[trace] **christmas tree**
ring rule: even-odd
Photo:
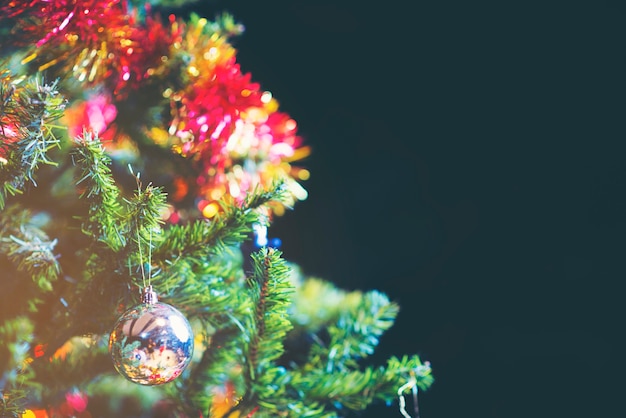
[[[350,416],[376,402],[395,403],[393,414],[417,417],[417,392],[432,385],[430,365],[415,354],[389,358],[384,365],[367,363],[383,333],[392,326],[400,307],[380,291],[344,291],[325,280],[308,276],[285,258],[267,236],[273,220],[308,196],[302,183],[310,176],[304,165],[309,149],[297,132],[297,123],[279,108],[277,100],[238,65],[232,39],[242,34],[243,26],[227,13],[211,19],[194,14],[176,13],[183,2],[103,0],[16,0],[0,2],[0,284],[0,417],[329,417]]]

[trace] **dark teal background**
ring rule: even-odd
[[[382,290],[402,306],[396,326],[383,336],[374,364],[393,354],[417,353],[431,361],[436,381],[429,392],[420,394],[421,418],[460,417],[608,417],[623,414],[624,360],[624,291],[626,243],[625,85],[626,67],[626,7],[619,1],[378,1],[319,0],[241,1],[209,1],[195,8],[209,18],[226,9],[247,27],[244,35],[235,42],[241,67],[279,100],[282,109],[298,121],[301,134],[314,151],[303,164],[313,173],[306,185],[310,197],[274,223],[269,236],[280,237],[285,257],[300,264],[306,273],[326,278],[347,289]],[[401,417],[396,405],[371,407],[362,417]]]

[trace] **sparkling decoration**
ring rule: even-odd
[[[294,167],[290,163],[306,157],[310,148],[302,146],[302,139],[297,134],[297,123],[285,113],[278,112],[278,104],[269,91],[263,91],[258,83],[252,82],[250,74],[244,74],[236,60],[236,51],[227,41],[227,36],[219,32],[214,32],[206,19],[198,19],[181,28],[180,32],[185,34],[174,43],[173,55],[188,63],[185,74],[186,82],[182,89],[175,91],[168,89],[162,94],[170,101],[171,113],[171,122],[167,132],[154,130],[150,134],[156,142],[169,145],[172,150],[193,161],[199,174],[195,185],[199,191],[198,210],[208,219],[218,212],[215,202],[227,195],[242,202],[246,195],[259,185],[267,188],[277,180],[283,180],[293,199],[286,205],[291,206],[297,200],[306,200],[307,194],[298,181],[308,179],[308,171]],[[282,214],[282,207],[273,207],[274,213]]]
[[[230,38],[243,32],[243,27],[226,14],[215,22],[193,15],[186,21],[170,14],[166,19],[150,12],[150,2],[139,8],[124,0],[11,0],[7,6],[0,5],[0,27],[6,19],[19,17],[24,26],[15,27],[6,41],[25,48],[21,63],[67,81],[73,90],[83,92],[83,97],[73,101],[66,115],[69,136],[74,137],[86,130],[97,132],[113,158],[119,157],[123,164],[141,158],[136,136],[140,131],[157,145],[183,157],[186,161],[184,170],[171,170],[185,174],[169,180],[172,188],[169,192],[171,207],[165,220],[175,223],[197,217],[212,218],[222,210],[219,202],[224,198],[241,204],[247,195],[258,187],[268,189],[278,182],[283,183],[287,192],[285,202],[274,202],[263,209],[268,216],[284,214],[285,208],[307,198],[307,192],[300,183],[309,177],[309,171],[293,164],[309,156],[310,149],[298,134],[296,120],[278,110],[279,106],[271,93],[252,80],[251,74],[242,71]],[[143,94],[136,89],[148,85],[164,99],[133,132],[125,132],[118,121],[128,107],[134,109]],[[8,151],[0,149],[0,165],[3,157]],[[11,130],[5,130],[5,136],[10,136]]]
[[[125,0],[15,0],[0,8],[0,13],[6,13],[2,17],[14,17],[26,13],[29,19],[23,19],[24,25],[16,28],[24,45],[34,44],[35,48],[22,60],[23,64],[33,62],[40,72],[54,66],[59,74],[72,74],[78,82],[88,85],[106,84],[116,95],[123,96],[128,94],[128,88],[135,88],[153,74],[162,62],[162,58],[167,56],[171,42],[171,34],[161,22],[147,14],[144,20],[140,22],[138,10],[130,10]]]
[[[194,338],[190,325],[182,313],[170,305],[158,302],[156,294],[149,285],[144,292],[142,304],[127,310],[117,321],[110,335],[109,342],[109,350],[116,370],[130,381],[144,385],[159,385],[172,381],[182,373],[192,359],[194,344]]]
[[[87,96],[86,100],[76,100],[71,107],[67,108],[64,116],[64,120],[68,127],[68,134],[71,138],[75,138],[83,134],[83,130],[97,132],[100,139],[104,142],[109,142],[114,138],[116,130],[112,124],[117,115],[117,109],[109,95],[102,93],[96,92]]]

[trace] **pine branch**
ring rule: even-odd
[[[26,361],[31,355],[31,344],[33,340],[33,324],[29,319],[23,316],[19,316],[5,321],[0,326],[0,371],[4,371],[0,376],[0,417],[21,417],[26,403],[29,398],[28,392],[41,385],[35,382],[35,375],[31,367],[26,366]]]
[[[298,326],[299,333],[294,335],[315,335],[321,331],[325,338],[315,338],[310,350],[308,364],[312,367],[321,367],[329,373],[357,367],[359,360],[373,354],[381,335],[392,326],[399,311],[398,305],[390,301],[385,294],[375,291],[364,294],[360,292],[347,293],[337,289],[330,283],[314,279],[308,279],[300,287],[296,297],[295,312],[293,312],[294,321]]]
[[[380,367],[377,371],[378,376],[377,378],[379,383],[375,392],[376,397],[386,401],[392,398],[397,392],[399,388],[398,386],[403,384],[410,380],[414,380],[419,389],[425,391],[433,384],[434,380],[431,367],[429,362],[422,362],[417,354],[412,356],[404,356],[400,359],[394,356],[387,360],[387,367]]]
[[[140,266],[141,276],[151,278],[153,274],[152,269],[152,250],[162,239],[161,214],[166,205],[166,195],[160,187],[155,187],[150,183],[144,189],[137,173],[137,189],[131,199],[124,199],[126,204],[124,216],[124,225],[119,229],[119,233],[127,238],[125,247],[118,254],[120,259],[136,260],[130,264]],[[147,273],[145,270],[147,265]]]
[[[131,274],[128,270],[130,266],[144,268],[149,251],[145,248],[160,236],[157,228],[160,224],[159,213],[164,206],[165,196],[160,189],[149,185],[144,188],[138,187],[134,195],[127,199],[122,199],[121,192],[114,179],[110,168],[111,160],[97,135],[85,130],[82,137],[76,138],[75,146],[70,153],[79,173],[77,183],[81,190],[81,197],[87,204],[87,215],[82,217],[82,231],[93,240],[81,254],[84,265],[82,275],[73,289],[73,294],[67,294],[73,314],[80,319],[74,323],[70,336],[83,332],[100,332],[107,326],[105,321],[111,318],[111,307],[119,303],[124,297],[128,298],[128,290]],[[140,250],[145,251],[147,257],[142,257]],[[82,312],[90,312],[83,317]]]
[[[156,247],[153,255],[155,262],[172,264],[184,256],[198,259],[202,259],[230,247],[236,246],[245,240],[253,230],[252,225],[260,220],[261,215],[255,210],[272,201],[283,201],[286,193],[282,183],[277,183],[268,191],[259,189],[250,194],[242,206],[237,206],[233,202],[221,201],[223,212],[215,216],[211,221],[200,220],[183,225],[173,225],[165,231],[161,244]]]
[[[248,392],[241,403],[242,407],[254,405],[258,403],[268,409],[273,409],[274,399],[282,393],[284,387],[275,383],[283,369],[275,366],[274,362],[281,356],[284,350],[283,342],[286,334],[292,327],[287,311],[290,303],[289,295],[294,291],[288,279],[289,269],[285,262],[281,257],[281,252],[272,248],[263,248],[259,252],[252,254],[254,269],[254,274],[249,280],[253,303],[256,307],[254,316],[249,323],[250,336],[245,363],[244,375]]]
[[[0,222],[0,252],[19,274],[21,278],[29,278],[37,287],[30,286],[25,282],[13,277],[14,284],[19,286],[20,294],[24,299],[24,304],[32,312],[36,311],[36,306],[40,301],[37,296],[44,292],[50,292],[52,288],[52,283],[58,279],[60,272],[60,267],[53,251],[57,241],[49,239],[45,233],[29,222],[30,214],[26,210],[21,210],[15,206],[10,206],[5,209]],[[9,285],[8,280],[4,284],[5,288]]]
[[[258,208],[270,202],[275,201],[284,203],[289,200],[290,197],[288,188],[283,180],[275,180],[267,191],[260,186],[257,186],[254,191],[248,194],[245,200],[244,207],[251,209]]]
[[[132,198],[130,199],[124,199],[127,205],[126,214],[127,225],[125,230],[128,232],[138,231],[140,235],[140,239],[146,242],[157,240],[163,223],[161,216],[162,211],[166,205],[166,195],[160,187],[155,187],[150,183],[144,188],[141,183],[139,173],[136,176],[138,186]]]
[[[217,327],[229,322],[231,317],[240,317],[249,307],[250,303],[241,290],[241,281],[238,276],[240,265],[228,260],[213,257],[209,259],[181,259],[164,271],[153,277],[152,282],[156,288],[160,289],[162,299],[170,301],[177,306],[184,307],[184,312],[190,316],[197,316]],[[231,258],[235,255],[228,254]]]
[[[306,390],[307,396],[319,402],[325,401],[334,408],[340,407],[355,411],[360,411],[365,409],[376,399],[386,402],[392,402],[397,398],[399,389],[413,378],[420,389],[425,390],[433,383],[429,364],[422,364],[418,356],[408,357],[404,356],[401,360],[393,357],[387,361],[387,366],[378,368],[368,367],[363,370],[354,370],[347,372],[329,374],[319,370],[306,376],[297,383],[302,385],[299,390]]]
[[[29,354],[30,348],[30,344],[33,339],[33,325],[29,319],[23,316],[5,320],[0,326],[0,341],[3,341],[0,345],[0,371],[5,371],[0,376],[0,390],[4,387],[6,383],[15,384],[17,380],[18,373]]]
[[[27,401],[28,394],[26,390],[21,388],[12,388],[5,390],[0,390],[0,417],[5,418],[21,418],[24,411],[24,405]]]
[[[379,337],[392,326],[399,311],[398,305],[389,301],[388,297],[384,294],[376,291],[372,291],[365,294],[355,310],[346,310],[341,313],[337,323],[328,328],[331,340],[327,350],[325,369],[328,373],[336,370],[340,371],[347,367],[355,367],[357,360],[372,355],[379,342]]]
[[[60,270],[59,266],[53,251],[57,241],[51,240],[39,229],[31,225],[24,224],[18,230],[7,236],[0,236],[0,253],[6,254],[9,259],[16,267],[18,271],[22,272],[31,277],[41,291],[48,292],[52,290],[52,282],[57,280]]]
[[[385,367],[362,367],[358,361],[372,354],[382,334],[391,327],[398,312],[398,306],[390,301],[386,295],[375,291],[364,294],[360,292],[346,292],[338,289],[330,283],[315,279],[307,279],[298,285],[292,317],[298,327],[288,337],[289,346],[297,347],[298,353],[286,352],[282,362],[291,366],[284,375],[277,376],[274,383],[286,388],[274,401],[274,408],[289,417],[309,416],[316,417],[335,417],[345,414],[347,410],[356,411],[362,410],[376,400],[391,402],[397,399],[397,391],[410,381],[424,391],[432,382],[429,365],[422,364],[417,356],[390,359]],[[292,339],[308,336],[308,351]],[[299,361],[288,360],[296,354]]]
[[[340,372],[328,373],[318,368],[293,370],[278,376],[273,383],[277,386],[287,388],[273,402],[270,416],[281,416],[297,418],[304,416],[311,417],[333,417],[344,416],[350,411],[363,411],[376,400],[390,403],[397,400],[399,392],[403,394],[403,390],[414,388],[426,390],[433,382],[429,363],[422,364],[418,356],[406,357],[400,359],[392,357],[384,367],[367,367],[362,370],[347,370]]]
[[[7,76],[0,79],[0,209],[4,208],[6,196],[20,194],[28,180],[36,186],[35,173],[40,164],[57,165],[48,157],[48,153],[52,148],[60,146],[60,140],[55,136],[54,131],[57,127],[52,123],[62,116],[65,106],[65,100],[60,95],[57,89],[57,82],[46,85],[40,77],[34,77],[22,86]]]
[[[373,390],[370,392],[374,385],[374,374],[372,368],[367,368],[363,371],[357,370],[333,373],[327,373],[323,370],[317,369],[298,378],[293,378],[293,384],[297,390],[307,394],[299,401],[305,405],[311,403],[325,405],[325,412],[335,411],[337,409],[347,409],[355,411],[365,409],[371,402],[374,394]]]
[[[83,136],[76,139],[76,145],[72,153],[75,164],[79,165],[80,173],[80,178],[77,183],[83,190],[80,197],[86,200],[89,205],[89,216],[83,220],[83,232],[97,241],[105,244],[114,251],[118,250],[126,244],[126,240],[119,229],[123,224],[120,212],[122,208],[119,201],[119,191],[112,176],[110,167],[111,161],[98,137],[90,132],[84,131]]]

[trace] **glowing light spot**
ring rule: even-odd
[[[132,55],[134,51],[132,47],[131,47],[127,49],[126,54],[128,55]]]
[[[34,347],[34,352],[35,358],[37,358],[42,357],[45,353],[45,345],[39,344]]]
[[[159,210],[161,219],[167,219],[171,218],[172,214],[176,212],[175,211],[173,207],[169,206],[165,206],[160,211]]]
[[[79,413],[83,412],[87,408],[88,400],[86,395],[79,392],[68,392],[65,396],[67,405],[74,410]]]
[[[279,106],[277,101],[276,100],[272,98],[269,102],[265,104],[265,107],[267,111],[271,113],[277,111]]]
[[[230,193],[232,197],[236,198],[240,196],[241,190],[239,185],[236,181],[233,181],[229,182],[229,193]]]
[[[208,200],[201,199],[197,204],[197,208],[201,211],[211,202],[206,201]]]
[[[262,94],[261,99],[262,103],[264,103],[266,104],[270,102],[272,98],[272,93],[268,91],[266,91]]]
[[[219,55],[219,50],[215,47],[212,47],[202,55],[205,60],[215,60]]]
[[[292,130],[296,129],[297,125],[296,121],[292,119],[289,119],[285,124],[285,128],[288,130]]]
[[[297,176],[299,179],[304,181],[309,179],[310,178],[310,174],[309,170],[303,169],[302,169],[298,171]]]
[[[292,193],[298,200],[302,201],[307,199],[308,195],[308,193],[302,186],[295,182],[294,182],[289,185]]]
[[[70,20],[74,15],[74,13],[73,11],[69,13],[69,14],[64,20],[59,27],[59,30],[63,30],[68,24]]]
[[[94,80],[97,73],[98,68],[97,65],[94,65],[91,70],[88,78],[90,82]]]
[[[292,156],[294,153],[294,149],[289,145],[285,143],[277,143],[271,146],[271,153],[272,153],[279,156]]]
[[[178,223],[180,220],[180,214],[179,216],[178,212],[173,212],[169,218],[168,217],[168,221],[174,224]]]
[[[58,59],[55,58],[47,63],[40,66],[39,66],[38,70],[41,71],[43,71],[48,68],[54,65],[58,62]]]
[[[122,77],[122,78],[124,81],[128,81],[130,78],[130,74],[129,72],[125,72]]]
[[[213,202],[204,207],[202,211],[203,216],[207,218],[211,218],[215,216],[219,211],[219,206],[214,202]]]
[[[33,53],[31,54],[23,59],[22,58],[21,64],[25,64],[31,61],[37,57],[37,53]]]
[[[233,173],[237,179],[243,178],[245,175],[245,173],[241,165],[237,164],[238,165],[234,165],[232,169]]]
[[[217,139],[223,130],[226,126],[226,124],[230,122],[230,117],[229,115],[225,115],[224,120],[220,121],[220,122],[211,136],[211,139]]]
[[[305,146],[299,148],[295,150],[294,154],[287,160],[292,161],[296,161],[304,158],[309,156],[311,153],[311,147],[309,146]]]
[[[222,190],[218,189],[214,189],[209,193],[209,197],[214,200],[219,200],[223,195],[224,194]]]
[[[265,225],[257,224],[253,224],[253,228],[256,233],[256,237],[255,242],[257,246],[261,247],[268,246],[267,228]]]
[[[250,96],[251,92],[249,89],[244,89],[241,91],[241,95],[244,97],[246,97]]]
[[[267,121],[268,117],[268,115],[266,111],[262,108],[259,108],[253,107],[248,109],[245,115],[246,119],[257,123],[263,123]]]
[[[188,73],[192,76],[199,76],[200,74],[199,70],[194,66],[189,66],[187,70]]]
[[[284,206],[280,205],[277,205],[272,207],[273,211],[276,216],[283,216],[285,212],[285,210]]]

